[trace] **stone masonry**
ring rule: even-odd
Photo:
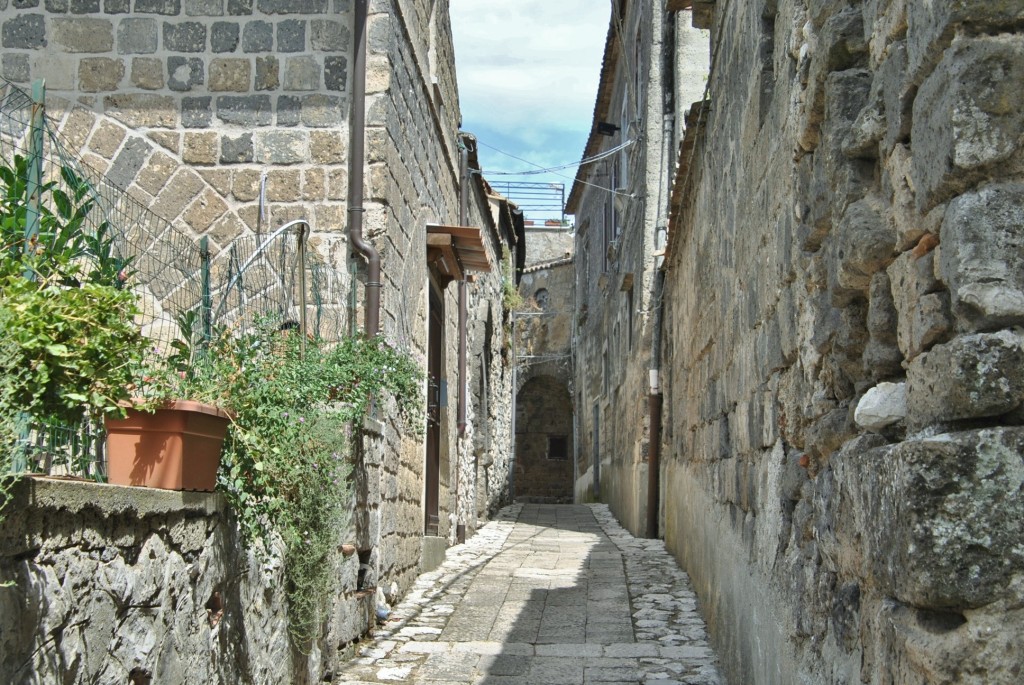
[[[1024,272],[1020,258],[1024,209],[1021,181],[1024,116],[1015,104],[1024,78],[1024,5],[1016,1],[939,2],[787,0],[740,3],[717,0],[705,16],[713,47],[708,106],[702,112],[694,152],[681,151],[666,277],[667,348],[664,533],[709,607],[709,625],[731,681],[750,683],[815,682],[1006,684],[1020,682],[1024,661],[1014,645],[1024,629],[1021,418],[1022,347],[1018,327],[1024,320]]]
[[[365,263],[350,252],[347,235],[348,149],[354,12],[352,0],[0,0],[0,74],[25,88],[36,78],[47,80],[47,111],[84,163],[102,173],[144,205],[193,237],[208,236],[215,254],[239,238],[271,231],[291,220],[306,219],[312,227],[312,246],[343,275],[331,290],[353,331],[363,322]],[[369,2],[364,233],[381,254],[383,269],[381,332],[425,359],[427,349],[427,301],[426,224],[458,224],[460,120],[447,2],[440,0],[427,9],[412,0]],[[499,233],[486,188],[471,180],[469,225],[479,227],[492,269],[469,284],[469,386],[468,427],[461,437],[456,426],[457,368],[457,298],[454,284],[443,292],[445,324],[443,370],[452,402],[442,413],[439,541],[443,548],[463,525],[469,532],[507,501],[510,457],[511,376],[505,335],[500,263],[515,237]],[[379,586],[393,603],[408,590],[419,571],[424,547],[424,443],[422,437],[399,432],[385,403],[365,426],[353,484],[357,496],[351,540],[357,548],[363,589]],[[353,605],[349,633],[324,633],[322,660],[281,661],[266,681],[302,682],[327,676],[347,643],[367,627],[357,620],[366,607]],[[255,663],[277,657],[259,646],[270,633],[257,635],[250,654]],[[146,653],[146,644],[133,642],[125,652]],[[267,219],[259,218],[262,197]]]

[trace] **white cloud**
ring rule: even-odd
[[[541,165],[550,166],[580,159],[590,129],[608,23],[610,0],[451,0],[450,10],[464,129],[476,134],[480,141]],[[531,166],[497,154],[482,145],[480,154],[485,176],[488,169],[524,170]],[[532,178],[522,180],[550,180],[571,183],[568,179],[556,177]],[[574,169],[563,173],[574,177]]]

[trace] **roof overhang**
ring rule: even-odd
[[[444,281],[444,285],[453,280],[464,280],[468,271],[490,272],[491,267],[480,229],[472,227],[447,226],[427,224],[427,259],[430,266]]]

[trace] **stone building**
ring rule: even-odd
[[[666,11],[660,2],[620,2],[612,12],[592,128],[566,210],[576,217],[575,261],[577,302],[574,326],[574,380],[579,442],[575,495],[581,501],[596,499],[614,503],[616,515],[629,530],[643,532],[646,523],[650,416],[648,412],[653,335],[660,297],[656,275],[662,260],[668,217],[668,189],[675,157],[675,144],[684,129],[684,111],[703,89],[707,65],[707,39],[685,19]]]
[[[596,486],[629,529],[642,533],[644,502],[659,502],[652,522],[694,582],[730,683],[1016,683],[1020,678],[1022,503],[1021,387],[1024,272],[1019,257],[1024,208],[1021,174],[1024,117],[1013,103],[1024,73],[1024,5],[1018,2],[942,2],[766,0],[618,2],[594,128],[586,158],[634,138],[617,118],[632,96],[611,76],[650,45],[665,58],[633,60],[651,69],[645,109],[637,115],[646,134],[627,168],[605,160],[583,168],[579,179],[626,191],[604,197],[578,184],[570,201],[578,222],[579,325],[575,345],[582,424],[578,493]],[[710,66],[705,95],[681,100],[680,57],[688,46],[692,23],[710,34]],[[642,464],[648,444],[644,372],[660,365],[661,459],[649,492]],[[641,313],[632,327],[644,338],[641,356],[622,351],[630,273]],[[635,40],[631,17],[649,11],[656,40]],[[653,143],[665,112],[676,118],[665,126],[664,155]],[[660,346],[645,340],[661,324]],[[649,268],[665,249],[659,273]]]
[[[41,515],[11,518],[2,563],[25,591],[4,605],[1,637],[0,680],[19,683],[27,663],[42,681],[153,678],[161,682],[321,682],[347,646],[372,624],[374,585],[390,600],[403,594],[419,572],[440,562],[446,545],[467,534],[509,497],[512,368],[507,349],[501,262],[523,250],[523,233],[492,210],[496,200],[476,173],[472,136],[462,135],[447,0],[174,0],[0,1],[0,74],[18,85],[46,79],[49,112],[82,159],[187,234],[207,236],[215,253],[239,238],[302,218],[310,223],[314,248],[347,275],[337,289],[351,329],[388,335],[427,359],[431,421],[425,438],[400,433],[385,413],[366,424],[354,481],[358,500],[351,528],[338,541],[353,543],[359,553],[343,561],[333,615],[310,656],[293,651],[282,638],[284,615],[280,568],[261,566],[241,552],[224,507],[215,496],[175,497],[150,494],[138,502],[116,488],[80,485],[45,489],[45,498],[23,493]],[[133,614],[131,635],[115,634],[122,599],[164,609]],[[213,594],[230,598],[216,627],[205,618]],[[107,592],[104,585],[149,587],[144,598]],[[95,522],[87,546],[72,530],[79,519]],[[42,519],[68,535],[48,537]],[[158,583],[154,572],[165,567],[174,573]],[[171,634],[190,634],[198,643],[172,639]],[[37,610],[61,606],[59,618]],[[91,645],[85,658],[76,656],[82,644]]]

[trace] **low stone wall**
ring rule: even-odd
[[[338,590],[321,640],[307,656],[294,649],[288,636],[283,567],[278,559],[261,561],[243,549],[231,512],[218,494],[175,492],[29,477],[18,484],[0,529],[0,583],[12,583],[0,589],[0,683],[94,682],[99,683],[310,683],[327,681],[350,642],[366,632],[373,618],[373,595],[357,592],[359,556],[341,557],[337,575]]]

